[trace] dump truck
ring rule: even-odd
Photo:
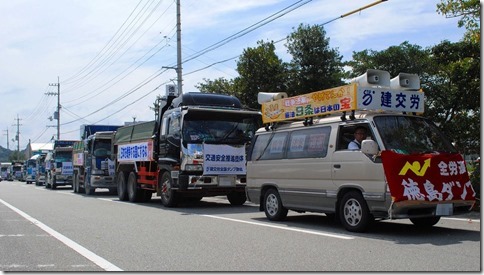
[[[73,144],[77,141],[71,140],[54,140],[53,151],[46,156],[46,161],[49,162],[46,173],[46,188],[50,188],[55,189],[59,186],[73,185],[73,166],[72,162],[73,148]]]
[[[120,126],[112,125],[82,125],[80,133],[81,140],[74,143],[72,155],[73,163],[73,189],[75,193],[79,193],[83,192],[88,195],[94,195],[96,188],[107,188],[110,192],[115,193],[117,189],[114,179],[114,162],[111,156],[112,142],[115,131]]]
[[[218,94],[186,93],[181,95],[168,94],[160,98],[158,111],[155,120],[118,128],[115,134],[113,151],[116,156],[115,166],[118,197],[123,201],[137,202],[150,200],[153,193],[161,197],[162,204],[167,207],[174,207],[183,200],[197,200],[211,196],[226,196],[232,205],[240,205],[246,202],[245,188],[246,182],[246,152],[255,131],[261,123],[261,112],[245,109],[236,97]]]

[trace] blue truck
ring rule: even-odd
[[[117,187],[114,178],[114,163],[111,151],[113,138],[115,131],[121,126],[111,125],[81,125],[80,134],[80,141],[75,142],[73,145],[72,157],[73,163],[73,189],[75,193],[84,193],[92,196],[95,192],[96,188],[107,188],[111,193],[116,193]]]

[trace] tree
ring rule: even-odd
[[[458,27],[465,27],[467,31],[464,40],[479,44],[480,40],[480,0],[441,0],[441,3],[437,4],[437,12],[446,16],[446,18],[451,18],[460,17],[458,23]]]
[[[479,152],[480,144],[480,99],[480,80],[479,76],[480,70],[480,62],[479,45],[474,43],[464,41],[456,43],[452,43],[448,41],[444,41],[437,45],[426,49],[405,42],[397,46],[393,46],[380,52],[369,50],[353,53],[353,60],[346,63],[352,68],[347,77],[355,77],[362,74],[368,69],[379,69],[389,71],[391,76],[395,77],[400,72],[414,73],[420,75],[421,86],[426,96],[425,111],[424,116],[431,118],[457,145],[462,153],[470,153]]]
[[[235,96],[236,94],[235,88],[233,80],[228,80],[222,77],[219,78],[214,80],[204,79],[205,83],[198,83],[195,87],[201,91],[199,92],[206,93],[215,93]]]
[[[392,46],[385,50],[380,51],[380,52],[372,50],[364,50],[360,52],[353,52],[352,60],[345,63],[352,69],[347,73],[347,78],[351,78],[356,77],[365,73],[367,69],[375,69],[388,71],[393,78],[402,72],[418,74],[420,77],[426,79],[421,82],[426,82],[428,78],[428,72],[431,67],[430,60],[430,52],[417,45],[413,45],[406,41],[397,46]]]
[[[278,57],[275,52],[275,47],[273,42],[269,42],[257,41],[258,46],[254,48],[248,48],[244,50],[237,63],[237,70],[239,77],[235,78],[234,82],[236,94],[243,104],[250,108],[259,109],[260,107],[257,101],[258,92],[286,92],[287,69],[285,64]]]
[[[428,111],[426,115],[432,118],[439,123],[444,132],[450,136],[456,143],[463,153],[480,153],[480,46],[470,41],[464,41],[453,43],[448,41],[444,41],[439,44],[431,48],[431,55],[433,70],[432,81],[426,88],[426,96],[429,103]]]
[[[343,69],[342,57],[339,53],[337,49],[331,49],[329,46],[329,38],[326,37],[326,33],[321,25],[316,25],[312,26],[300,24],[298,28],[287,37],[287,42],[285,45],[292,56],[292,59],[289,65],[290,75],[290,81],[288,95],[293,95],[302,94],[342,85]]]

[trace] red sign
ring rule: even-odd
[[[472,187],[466,167],[465,162],[460,154],[417,154],[407,155],[399,154],[385,149],[381,154],[384,170],[388,183],[391,194],[395,202],[402,201],[438,201],[475,200],[475,192]]]

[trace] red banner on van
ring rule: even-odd
[[[475,192],[472,187],[466,167],[465,162],[460,154],[415,154],[409,155],[399,154],[385,149],[381,154],[384,170],[388,183],[391,194],[395,202],[404,201],[434,201],[475,200]]]

